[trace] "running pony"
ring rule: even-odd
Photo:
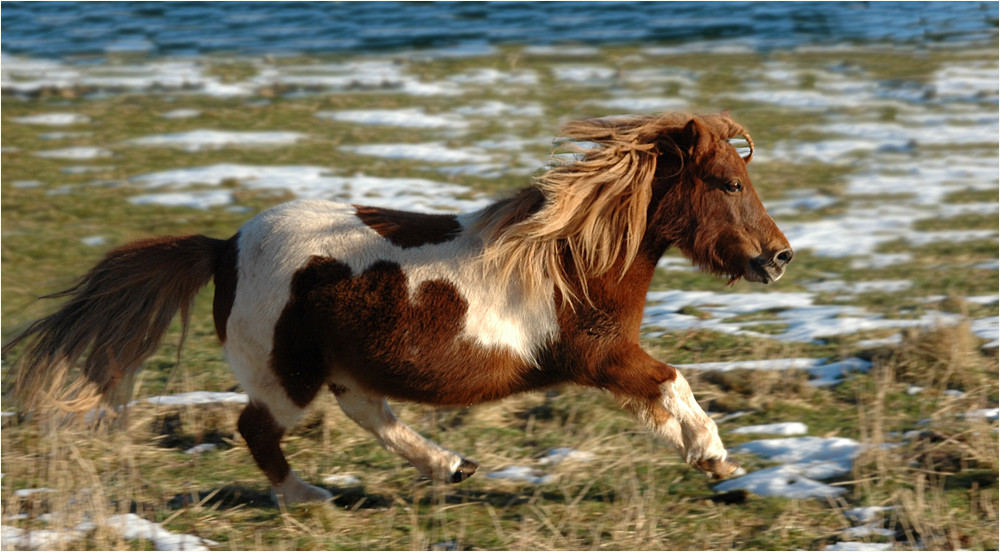
[[[780,278],[794,253],[753,189],[746,168],[754,149],[749,134],[726,115],[657,114],[584,120],[567,124],[562,136],[585,144],[570,161],[549,169],[525,190],[476,212],[459,215],[424,214],[314,200],[293,201],[262,212],[227,240],[195,235],[141,240],[113,250],[74,287],[56,295],[69,297],[60,310],[38,321],[4,348],[26,341],[18,362],[15,392],[25,408],[55,401],[72,410],[92,409],[100,400],[124,404],[143,360],[152,353],[178,310],[186,329],[195,292],[214,278],[214,323],[227,358],[249,400],[237,423],[254,459],[285,503],[328,499],[329,491],[303,482],[288,465],[279,441],[324,386],[332,390],[345,414],[435,482],[460,482],[476,472],[477,464],[418,435],[393,415],[386,398],[438,405],[470,405],[567,382],[607,390],[630,412],[675,448],[689,465],[716,477],[727,477],[739,467],[728,458],[715,424],[698,405],[684,376],[640,349],[639,334],[646,293],[659,257],[672,245],[701,268],[729,279],[768,283]],[[729,139],[744,136],[750,152],[743,158]]]

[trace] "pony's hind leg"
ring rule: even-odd
[[[327,500],[333,496],[329,491],[303,482],[291,469],[280,446],[280,441],[287,428],[274,417],[267,405],[252,398],[250,402],[242,412],[238,422],[238,428],[247,444],[252,456],[260,469],[264,472],[272,486],[272,493],[275,499],[287,505],[303,502]]]
[[[329,491],[303,482],[291,469],[280,446],[281,439],[285,432],[296,423],[315,394],[302,393],[298,402],[293,401],[277,376],[266,363],[255,361],[257,351],[244,352],[244,348],[235,346],[232,341],[227,344],[227,357],[237,379],[251,399],[238,420],[238,428],[259,468],[264,472],[272,486],[272,496],[287,505],[310,501],[322,501],[333,497]]]
[[[359,390],[357,384],[348,387],[336,383],[329,385],[345,414],[365,429],[372,433],[383,447],[407,460],[425,476],[435,482],[444,483],[458,483],[470,477],[478,468],[477,464],[441,447],[420,435],[396,417],[383,397]]]

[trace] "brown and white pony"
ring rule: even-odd
[[[186,327],[195,292],[215,278],[214,325],[238,381],[250,399],[237,424],[254,459],[286,503],[330,498],[329,491],[303,482],[290,470],[279,441],[324,386],[331,390],[346,414],[435,482],[460,482],[474,473],[478,465],[425,439],[394,417],[386,398],[440,405],[470,405],[568,381],[612,392],[629,411],[678,450],[689,465],[717,477],[726,477],[739,467],[728,459],[715,424],[698,405],[683,375],[640,349],[639,332],[647,290],[659,257],[673,245],[701,268],[729,278],[769,283],[780,278],[794,253],[753,189],[746,168],[754,149],[748,133],[726,115],[661,114],[584,120],[566,125],[563,136],[593,143],[572,161],[550,169],[531,186],[480,211],[461,215],[422,214],[314,200],[291,201],[260,213],[226,241],[199,235],[153,238],[114,249],[74,287],[58,295],[70,297],[59,311],[36,322],[4,349],[27,340],[19,360],[15,390],[25,408],[54,400],[73,410],[92,408],[101,399],[120,404],[127,399],[141,362],[152,353],[179,309]],[[728,139],[745,136],[751,152],[743,158]],[[86,351],[79,377],[74,367]]]

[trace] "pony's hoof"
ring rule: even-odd
[[[450,483],[458,483],[463,481],[472,476],[478,468],[478,464],[474,462],[464,459],[462,459],[461,463],[451,477]]]
[[[712,477],[712,479],[719,480],[723,479],[732,475],[739,475],[746,472],[740,467],[739,463],[731,460],[715,458],[717,459],[702,460],[696,463],[694,467]]]
[[[323,488],[302,483],[299,485],[284,485],[283,488],[272,487],[272,499],[276,505],[282,503],[286,506],[297,504],[313,502],[325,502],[333,497],[331,492]]]

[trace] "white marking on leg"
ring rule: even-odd
[[[658,404],[639,405],[632,402],[626,403],[647,426],[665,439],[681,456],[688,463],[697,468],[724,476],[736,468],[736,464],[726,464],[727,452],[718,434],[717,425],[704,411],[696,401],[687,380],[677,371],[675,379],[661,384],[661,398]]]
[[[679,426],[683,444],[682,452],[687,462],[693,464],[701,460],[719,459],[725,460],[727,452],[718,434],[717,424],[704,411],[697,402],[686,379],[677,371],[674,381],[664,383],[661,387],[663,390],[662,403]]]
[[[374,435],[383,447],[407,460],[417,468],[422,474],[436,482],[451,482],[463,460],[461,456],[445,449],[419,435],[411,428],[398,420],[384,399],[380,397],[359,392],[352,388],[346,390],[337,394],[337,399],[344,412],[353,420]]]

